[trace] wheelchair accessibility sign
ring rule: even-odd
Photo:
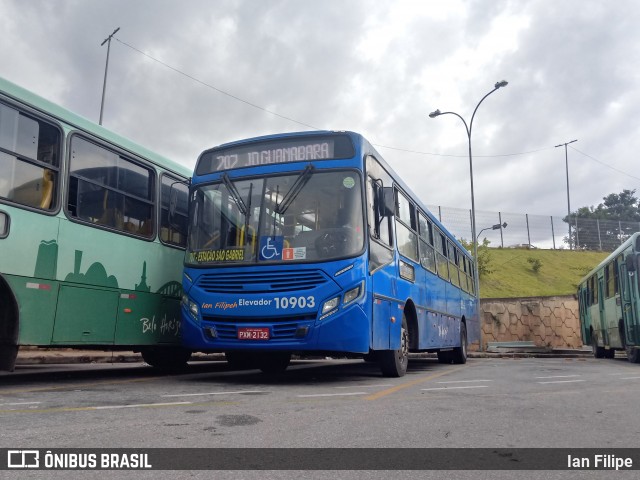
[[[264,236],[260,237],[259,252],[259,260],[281,260],[283,252],[284,238],[283,236]]]

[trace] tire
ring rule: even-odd
[[[362,359],[363,357],[364,362],[371,363],[379,362],[376,354],[377,353],[372,351],[370,353],[363,355]]]
[[[381,370],[383,375],[389,377],[403,377],[406,373],[408,364],[409,342],[409,333],[406,318],[403,312],[400,342],[400,348],[396,350],[382,350],[378,352],[378,357]]]
[[[192,352],[181,347],[149,347],[141,350],[141,354],[144,361],[151,366],[160,370],[171,371],[181,370],[185,368]]]
[[[451,364],[452,362],[452,353],[451,349],[446,351],[438,351],[437,354],[438,362],[441,364]]]
[[[283,353],[280,352],[276,353],[268,353],[262,354],[257,357],[257,366],[263,373],[272,374],[284,372],[290,364],[291,357],[291,353]]]
[[[614,359],[615,357],[615,349],[611,348],[609,349],[605,349],[604,352],[604,358],[610,359]]]
[[[248,369],[257,368],[257,361],[254,355],[246,352],[240,351],[228,351],[230,352],[225,352],[225,356],[227,363],[232,370],[244,370]]]
[[[627,357],[630,363],[640,363],[640,349],[628,346],[626,349]]]
[[[451,359],[454,364],[465,364],[467,360],[467,337],[466,324],[461,321],[460,330],[460,347],[455,347],[451,353]]]
[[[600,358],[604,358],[604,348],[597,345],[597,338],[593,332],[591,336],[592,346],[592,352],[594,357],[599,359]]]

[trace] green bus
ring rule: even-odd
[[[191,353],[181,347],[180,319],[181,279],[184,253],[189,170],[0,77],[0,370],[13,371],[19,346],[26,346],[139,351],[147,363],[157,367],[173,367],[185,364]],[[179,200],[170,225],[168,219],[171,186],[181,194],[171,196]]]
[[[630,362],[640,363],[640,293],[639,284],[640,276],[638,259],[640,250],[640,232],[634,234],[586,276],[581,281],[578,288],[579,312],[583,344],[592,346],[593,353],[596,358],[614,358],[616,350],[625,351]]]

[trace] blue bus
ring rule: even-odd
[[[378,362],[384,376],[402,376],[406,373],[409,352],[437,352],[440,363],[466,363],[468,342],[479,341],[478,303],[473,281],[474,261],[467,251],[424,206],[365,138],[353,132],[316,131],[272,135],[225,144],[203,152],[198,159],[189,192],[189,226],[183,285],[183,344],[191,351],[224,352],[229,363],[239,367],[256,367],[267,373],[285,370],[293,353],[301,355],[352,355]]]

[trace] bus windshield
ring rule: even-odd
[[[231,180],[225,174],[223,181],[197,187],[192,193],[187,263],[199,265],[226,265],[230,263],[299,262],[322,261],[352,256],[361,252],[364,246],[361,177],[357,171],[315,171],[309,167],[302,172],[276,176]]]

